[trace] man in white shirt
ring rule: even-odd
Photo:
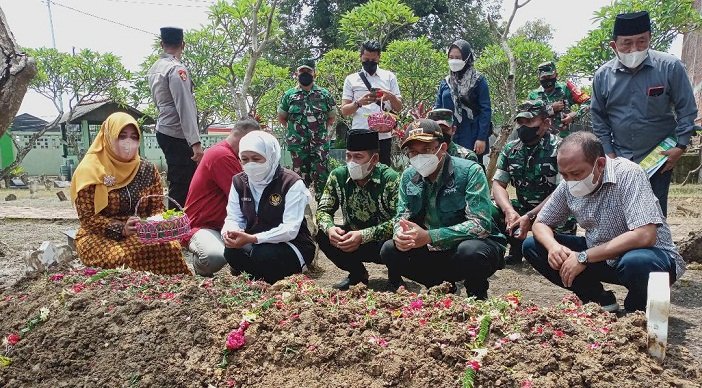
[[[345,78],[342,98],[341,113],[346,116],[352,116],[352,129],[368,129],[368,116],[381,110],[399,112],[402,108],[401,96],[398,83],[395,74],[389,71],[379,68],[378,64],[380,60],[381,50],[380,44],[376,41],[368,41],[362,44],[360,51],[360,58],[363,68],[360,72],[351,74]],[[392,140],[392,133],[379,133],[380,149],[380,162],[390,166],[392,162],[390,157]],[[383,110],[380,105],[381,95],[383,102]],[[363,78],[367,80],[366,84]]]

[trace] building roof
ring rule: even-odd
[[[147,125],[155,124],[154,120],[137,109],[127,105],[121,105],[112,101],[106,100],[104,101],[96,102],[79,105],[76,107],[68,124],[79,124],[85,120],[90,124],[100,124],[111,114],[117,112],[124,112],[130,114],[137,120],[144,117],[144,124]],[[68,119],[68,113],[65,113],[60,122],[61,123],[65,123]]]
[[[17,133],[18,132],[37,132],[43,129],[49,122],[37,117],[27,113],[22,113],[24,114],[17,115],[13,121],[10,127],[10,131]],[[57,131],[60,129],[58,127],[54,127],[48,131]]]

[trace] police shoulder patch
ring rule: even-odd
[[[179,75],[182,80],[185,81],[187,80],[187,71],[184,69],[179,69],[178,72]]]

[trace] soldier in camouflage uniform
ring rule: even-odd
[[[506,264],[519,264],[522,259],[522,242],[526,238],[537,215],[549,196],[560,182],[560,177],[556,158],[558,145],[561,141],[558,136],[550,134],[549,129],[553,125],[548,113],[549,108],[542,100],[526,102],[520,106],[515,120],[518,126],[517,131],[519,138],[506,144],[498,157],[497,169],[493,178],[492,195],[498,208],[495,220],[508,237],[510,248],[509,254],[505,259]],[[558,228],[559,233],[574,234],[578,225],[572,217],[567,222]],[[516,188],[517,199],[510,200],[506,187],[510,183]]]
[[[477,155],[475,152],[453,142],[453,137],[456,132],[456,127],[453,122],[454,114],[452,110],[448,109],[439,108],[428,112],[427,115],[427,119],[433,120],[437,122],[441,128],[444,135],[444,139],[448,146],[447,152],[450,156],[454,156],[479,163]]]
[[[278,109],[279,122],[286,127],[286,142],[291,155],[293,164],[292,169],[301,176],[308,187],[314,186],[315,196],[318,202],[321,197],[325,183],[328,177],[327,161],[330,144],[329,128],[334,122],[336,116],[334,99],[327,89],[319,87],[314,83],[315,71],[315,64],[313,60],[303,59],[296,71],[298,86],[292,88],[285,92],[281,99]]]
[[[565,82],[557,82],[557,73],[555,63],[551,61],[540,64],[538,68],[538,74],[541,87],[530,92],[528,96],[528,100],[541,100],[551,105],[556,114],[552,121],[552,133],[558,133],[562,139],[570,134],[569,127],[573,120],[583,115],[589,110],[590,104],[590,96],[580,90],[574,83],[569,80]],[[574,112],[570,111],[571,106],[577,104],[580,108]]]

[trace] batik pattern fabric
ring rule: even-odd
[[[127,219],[135,214],[134,209],[138,206],[137,216],[144,218],[161,213],[165,210],[160,176],[154,165],[147,161],[142,160],[137,173],[133,180],[126,186],[108,193],[108,206],[98,213],[94,214],[94,200],[95,186],[91,185],[79,191],[75,204],[80,223],[75,242],[78,255],[82,263],[88,266],[104,268],[116,268],[125,266],[134,270],[147,271],[157,274],[173,274],[190,273],[181,251],[180,243],[176,241],[153,244],[142,243],[136,235],[124,237],[122,232]],[[160,195],[155,197],[145,198],[138,205],[139,199],[149,195]]]

